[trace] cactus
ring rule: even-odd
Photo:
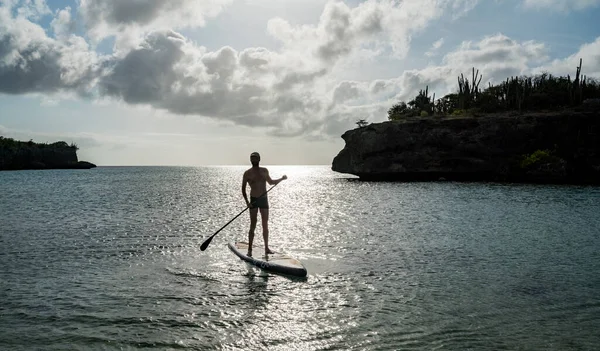
[[[465,79],[463,73],[462,75],[462,72],[460,77],[458,77],[459,91],[459,108],[461,109],[465,109],[466,107],[467,102],[470,100],[471,90],[468,79]]]
[[[480,92],[479,91],[479,85],[483,76],[479,74],[479,70],[475,71],[475,69],[473,66],[472,73],[472,80],[469,84],[469,80],[464,78],[463,74],[458,78],[459,90],[459,109],[466,109],[470,107],[475,104]]]
[[[527,86],[526,81],[526,80],[523,81],[522,88],[521,85],[517,77],[515,80],[515,88],[516,86],[515,96],[517,108],[518,112],[522,112],[522,105],[525,99]]]
[[[572,92],[573,96],[572,103],[575,104],[580,104],[582,101],[582,87],[580,82],[580,78],[582,65],[582,58],[580,58],[580,63],[576,71],[576,77],[573,83],[573,88]]]
[[[479,70],[478,69],[476,73],[475,70],[475,68],[473,66],[472,73],[472,82],[473,94],[472,98],[476,101],[479,94],[479,85],[481,81],[482,77],[482,74],[480,77],[479,72]],[[479,80],[476,79],[479,77]]]

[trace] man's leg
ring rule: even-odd
[[[247,255],[250,256],[252,255],[252,248],[254,236],[254,232],[256,227],[257,221],[258,208],[254,207],[256,208],[253,208],[249,209],[250,215],[250,225],[248,243],[248,251]]]
[[[260,208],[261,218],[262,222],[263,236],[265,248],[265,254],[271,254],[273,253],[270,249],[268,245],[268,233],[269,235],[268,225],[269,209],[267,208]]]

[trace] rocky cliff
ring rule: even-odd
[[[333,159],[332,170],[339,172],[357,175],[364,180],[382,180],[421,181],[445,179],[450,180],[600,184],[600,110],[592,111],[568,111],[549,113],[534,113],[519,115],[491,115],[476,117],[429,117],[410,120],[378,123],[348,131],[341,136],[346,142],[345,148]]]
[[[66,142],[59,142],[51,144],[40,144],[32,142],[25,142],[17,141],[0,137],[0,170],[44,169],[87,169],[97,167],[93,164],[85,161],[79,161],[76,153],[77,148],[73,146],[69,146]]]

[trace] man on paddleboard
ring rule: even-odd
[[[252,256],[252,248],[254,236],[254,232],[257,222],[257,216],[259,209],[261,215],[263,234],[265,249],[265,255],[273,253],[268,246],[268,221],[269,207],[267,195],[267,188],[266,183],[273,185],[277,184],[283,180],[287,179],[287,175],[275,180],[271,179],[267,168],[259,167],[260,157],[259,152],[253,152],[250,156],[252,167],[244,172],[242,186],[242,193],[247,205],[250,209],[250,226],[248,244],[248,256]],[[246,191],[246,185],[250,185],[250,201],[248,198]]]

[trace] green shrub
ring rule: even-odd
[[[535,164],[542,163],[549,163],[555,161],[556,158],[552,156],[550,150],[537,150],[529,155],[524,155],[521,164],[521,168],[525,168]]]
[[[481,112],[490,113],[498,112],[501,108],[498,98],[494,95],[493,88],[492,91],[486,91],[478,96],[477,103],[478,108]]]
[[[481,110],[483,109],[476,107],[474,107],[467,110],[467,115],[474,116],[478,116],[482,115],[484,111]]]
[[[405,114],[410,110],[405,102],[399,102],[401,103],[394,104],[388,111],[388,119],[391,121],[398,120],[405,116]]]

